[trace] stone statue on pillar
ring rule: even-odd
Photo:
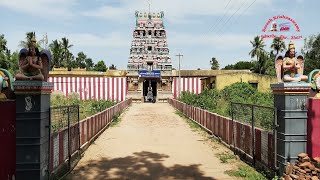
[[[49,72],[50,65],[51,55],[50,51],[46,50],[39,51],[36,45],[36,41],[35,37],[32,37],[31,42],[28,49],[21,49],[19,53],[19,67],[20,73],[19,73],[15,76],[17,81],[18,80],[30,80],[47,81]]]
[[[288,50],[284,56],[282,55],[278,55],[275,60],[275,65],[277,77],[278,82],[295,82],[308,81],[308,76],[304,75],[303,76],[304,66],[304,59],[302,55],[300,55],[296,57],[295,47],[293,42],[292,41],[289,43],[289,47]]]
[[[50,95],[53,89],[53,83],[48,81],[49,70],[50,66],[51,55],[50,51],[46,50],[39,51],[37,47],[35,37],[32,37],[27,49],[21,49],[19,53],[19,65],[20,73],[16,74],[16,80],[13,84],[14,88],[14,92],[16,99],[16,179],[42,179],[40,180],[48,179],[49,175],[48,162],[49,162],[50,128]]]

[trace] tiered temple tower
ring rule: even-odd
[[[135,28],[133,34],[133,39],[131,44],[130,55],[128,62],[128,71],[133,72],[139,72],[139,70],[146,70],[150,71],[154,70],[167,71],[172,71],[172,65],[171,60],[169,56],[169,51],[167,43],[166,31],[164,25],[163,20],[164,14],[163,12],[157,13],[149,13],[136,11],[135,15],[136,17],[136,23]]]
[[[167,39],[165,27],[163,22],[164,14],[163,12],[157,13],[143,12],[135,11],[136,21],[133,33],[133,38],[130,50],[130,56],[128,62],[127,68],[128,96],[130,97],[139,99],[141,96],[141,100],[146,99],[151,90],[154,97],[158,100],[172,94],[171,92],[172,82],[172,64],[167,43]]]

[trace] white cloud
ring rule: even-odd
[[[258,0],[247,10],[249,11],[244,11],[252,2],[251,1],[243,0],[231,1],[226,9],[227,1],[221,4],[221,0],[199,0],[195,1],[175,0],[158,0],[152,2],[151,9],[152,12],[157,12],[164,11],[166,18],[170,21],[176,23],[185,23],[188,21],[195,21],[190,18],[196,15],[214,16],[218,16],[226,14],[226,16],[229,16],[235,12],[239,7],[243,7],[236,13],[239,14],[243,11],[246,14],[251,14],[262,9],[272,5],[272,0]],[[123,20],[132,17],[136,10],[144,11],[148,11],[148,4],[146,0],[136,0],[132,1],[126,0],[120,0],[120,7],[112,7],[112,5],[106,5],[93,10],[89,10],[83,13],[83,15],[116,20],[122,19]]]
[[[97,17],[107,19],[113,20],[113,19],[117,20],[120,17],[127,15],[128,12],[124,8],[120,8],[109,6],[103,6],[99,8],[94,10],[90,10],[82,13],[82,15],[92,17]]]
[[[192,46],[196,47],[201,46],[208,46],[216,48],[221,50],[234,49],[239,49],[241,48],[250,46],[250,41],[253,37],[252,34],[223,34],[219,36],[215,35],[200,35],[202,34],[197,35],[185,33],[181,33],[171,32],[173,33],[168,33],[168,42],[169,46]]]
[[[60,37],[68,37],[69,41],[76,45],[76,46],[83,47],[98,47],[115,48],[130,47],[130,40],[129,40],[121,34],[116,32],[111,32],[104,36],[94,35],[96,34],[84,33],[74,33],[72,34],[60,35]]]
[[[72,10],[71,12],[70,7],[76,3],[76,0],[24,0],[1,0],[0,3],[0,7],[4,7],[20,12],[30,14],[36,16],[40,18],[43,17],[48,18],[65,17],[72,17],[73,15]]]

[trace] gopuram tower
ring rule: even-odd
[[[164,16],[163,12],[158,13],[144,12],[136,11],[135,15],[136,19],[135,26],[133,33],[133,39],[131,45],[129,58],[127,67],[128,73],[127,75],[128,79],[128,95],[133,94],[137,97],[138,95],[144,101],[153,101],[152,98],[159,99],[158,94],[164,91],[171,91],[171,85],[172,79],[171,77],[172,65],[168,49],[166,32],[163,20]]]
[[[171,71],[172,67],[171,60],[170,60],[165,28],[163,23],[163,19],[164,15],[163,12],[157,13],[143,13],[137,11],[135,15],[136,15],[136,23],[135,28],[133,34],[133,39],[131,44],[130,55],[128,63],[128,71],[151,70]]]

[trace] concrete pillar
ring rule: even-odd
[[[31,180],[29,179],[40,180],[48,179],[49,151],[49,141],[50,131],[49,127],[50,115],[50,95],[53,88],[53,83],[37,81],[16,81],[13,83],[16,96],[16,179],[21,180]]]
[[[276,129],[276,154],[277,154],[276,158],[277,162],[276,164],[279,168],[280,175],[283,174],[286,162],[294,163],[299,153],[306,153],[307,139],[307,112],[306,105],[309,92],[310,88],[310,84],[303,82],[297,83],[285,83],[271,84],[271,89],[273,90],[274,98],[274,105],[277,109],[277,123],[278,125]]]

